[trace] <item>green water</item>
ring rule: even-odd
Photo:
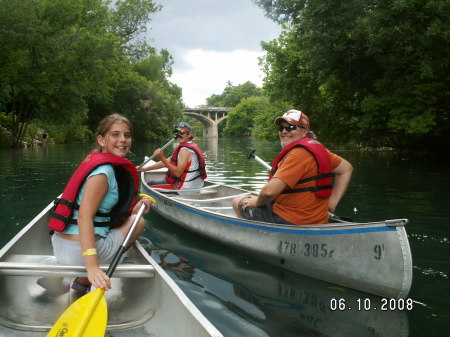
[[[371,221],[398,218],[409,218],[407,229],[413,257],[413,282],[410,298],[414,301],[412,311],[383,313],[364,310],[350,313],[330,312],[327,293],[334,285],[302,277],[273,267],[179,229],[173,224],[152,213],[146,217],[148,224],[143,243],[199,308],[225,336],[274,336],[278,337],[299,336],[434,336],[447,335],[450,317],[449,264],[450,249],[449,234],[450,210],[449,205],[450,165],[426,160],[409,160],[393,154],[381,153],[339,152],[356,167],[350,188],[336,213],[362,221]],[[0,149],[0,176],[1,242],[2,246],[61,192],[74,169],[89,151],[89,147],[76,145],[51,145],[47,148],[24,149],[20,150]],[[254,160],[246,160],[250,150],[256,149],[256,154],[266,161],[271,161],[278,151],[278,144],[243,140],[221,140],[217,143],[198,140],[199,145],[206,151],[209,179],[238,186],[250,190],[258,190],[267,179],[267,171]],[[130,158],[136,165],[141,163],[145,154],[152,154],[155,147],[163,146],[163,140],[160,144],[135,144]],[[366,294],[352,291],[345,293],[363,299],[373,299]]]

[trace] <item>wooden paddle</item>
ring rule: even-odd
[[[69,306],[60,317],[49,332],[47,337],[55,337],[59,336],[70,337],[103,337],[105,333],[107,322],[107,304],[104,294],[105,290],[101,288],[97,288],[96,290],[83,296]],[[125,251],[130,238],[136,227],[138,222],[142,215],[146,204],[142,204],[121,246],[115,255],[106,273],[110,277],[111,277]],[[150,198],[153,203],[156,201],[153,198],[142,193],[141,197]]]
[[[140,169],[147,163],[155,157],[155,155],[153,155],[151,156],[136,168],[139,170]],[[176,139],[176,137],[173,138],[163,146],[160,149],[160,151],[162,151],[167,147],[173,143]]]

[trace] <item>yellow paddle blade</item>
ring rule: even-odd
[[[47,337],[55,337],[59,336],[70,337],[103,337],[105,333],[107,321],[107,305],[104,293],[104,289],[98,288],[96,290],[83,296],[76,301],[68,308],[64,312],[57,321],[49,332]]]
[[[142,198],[149,198],[152,203],[156,203],[156,200],[152,197],[146,194],[140,194],[138,195]]]

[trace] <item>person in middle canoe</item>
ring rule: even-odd
[[[238,195],[233,200],[233,207],[236,214],[246,219],[273,223],[284,223],[297,225],[318,224],[328,223],[329,212],[334,212],[339,202],[347,189],[352,175],[353,167],[347,160],[331,152],[315,139],[310,129],[309,118],[302,112],[298,110],[289,110],[275,120],[281,145],[283,149],[276,158],[272,167],[269,182],[264,185],[258,195]]]
[[[168,169],[165,178],[160,180],[152,180],[147,182],[150,186],[159,188],[179,190],[180,189],[195,189],[202,188],[207,175],[205,165],[205,158],[199,146],[192,141],[193,135],[191,126],[185,122],[180,122],[175,127],[173,132],[179,144],[174,151],[171,157],[167,159],[159,148],[155,150],[153,155],[161,161],[139,169],[140,172],[158,169],[165,167]]]

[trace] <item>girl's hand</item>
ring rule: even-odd
[[[145,214],[149,213],[151,203],[154,203],[155,201],[153,198],[149,197],[143,197],[135,206],[133,210],[132,214],[137,214],[142,204],[145,204],[145,208],[143,214]]]
[[[93,286],[107,290],[111,289],[111,280],[99,266],[92,266],[87,268],[88,277],[89,281]]]

